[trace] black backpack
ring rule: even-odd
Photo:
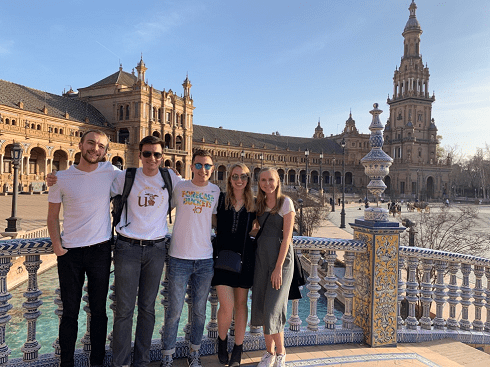
[[[113,230],[112,232],[114,235],[114,228],[120,221],[123,210],[125,207],[126,223],[127,221],[127,199],[131,190],[134,181],[137,168],[127,168],[125,177],[125,181],[122,194],[114,196],[111,200],[112,200],[113,207],[111,212],[113,224],[112,225]],[[168,169],[166,168],[159,167],[160,172],[162,176],[165,186],[162,188],[166,188],[168,192],[168,214],[170,223],[172,223],[171,214],[172,185],[172,181]],[[126,226],[130,224],[127,222]]]

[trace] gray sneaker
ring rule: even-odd
[[[187,358],[188,364],[189,367],[201,367],[202,365],[201,363],[199,351],[191,351],[188,356]]]
[[[163,355],[162,361],[160,365],[160,367],[172,367],[173,365],[173,359],[172,355]]]

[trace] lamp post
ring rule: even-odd
[[[300,216],[299,231],[299,235],[302,236],[303,234],[303,200],[301,198],[297,200],[299,201],[298,202],[300,207]]]
[[[8,226],[5,230],[6,233],[16,233],[21,230],[20,223],[21,219],[16,217],[17,204],[18,190],[18,171],[22,155],[22,146],[18,143],[14,143],[12,150],[11,148],[12,162],[14,167],[13,188],[12,208],[11,217],[7,219]]]
[[[243,164],[244,162],[245,152],[242,150],[241,153],[241,160]]]
[[[306,166],[305,183],[305,187],[307,193],[308,191],[308,171],[309,155],[309,151],[306,147],[305,152]]]
[[[341,145],[343,151],[342,172],[342,204],[341,217],[341,221],[340,228],[345,228],[345,146],[346,144],[344,138],[343,138],[340,145]]]
[[[320,162],[320,192],[323,198],[323,182],[322,165],[323,155],[323,151],[319,154]]]
[[[335,212],[335,178],[336,180],[335,173],[335,156],[332,160],[333,164],[333,168],[332,183],[333,188],[332,193],[332,212]]]

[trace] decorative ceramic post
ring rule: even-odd
[[[355,281],[353,314],[356,325],[363,327],[366,343],[373,347],[382,346],[397,345],[398,261],[399,234],[405,229],[397,222],[388,222],[389,212],[385,209],[378,206],[366,208],[363,219],[356,219],[355,223],[350,225],[354,228],[354,239],[364,241],[367,245],[367,253],[357,254],[354,266]],[[388,173],[393,160],[382,150],[383,142],[382,130],[383,126],[378,116],[382,113],[376,102],[370,112],[373,116],[370,127],[371,133],[370,142],[371,150],[361,161],[365,169],[365,173],[371,180],[366,188],[378,199],[387,187],[382,180]]]

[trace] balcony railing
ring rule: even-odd
[[[393,273],[399,275],[393,285],[396,301],[388,308],[398,310],[396,323],[398,342],[415,342],[447,338],[475,344],[490,344],[490,260],[464,255],[411,247],[400,247],[391,251],[390,256],[395,254],[399,267]],[[356,261],[370,256],[369,243],[359,240],[348,240],[306,237],[293,237],[294,249],[302,253],[302,264],[309,275],[307,280],[309,315],[303,321],[299,316],[299,300],[292,301],[292,312],[285,335],[285,346],[334,344],[339,343],[361,343],[366,339],[365,330],[355,323],[359,289],[370,283],[375,284],[374,279],[363,279],[361,273],[356,273]],[[0,241],[0,364],[20,365],[28,361],[31,366],[46,366],[58,363],[59,353],[59,340],[53,340],[53,353],[39,355],[40,344],[36,332],[36,322],[42,310],[42,301],[38,300],[43,291],[38,286],[38,271],[43,255],[52,254],[50,238],[36,238],[34,239],[6,240]],[[27,331],[26,341],[21,348],[22,358],[9,359],[10,352],[6,340],[6,327],[11,317],[8,312],[13,308],[9,301],[12,296],[7,290],[7,274],[11,266],[11,258],[25,255],[25,266],[29,276],[24,295],[26,301],[22,304]],[[208,299],[212,313],[201,347],[202,355],[216,353],[218,298],[213,288]],[[265,348],[264,338],[259,327],[251,325],[244,340],[244,350],[256,350]],[[77,365],[88,365],[88,357],[90,350],[90,332],[88,329],[81,341],[83,348],[76,352]],[[185,337],[178,338],[176,358],[186,356],[189,325],[184,326]],[[151,359],[156,361],[161,359],[161,340],[155,339],[152,344]],[[162,280],[161,297],[157,302],[167,308],[166,295],[167,279]],[[338,320],[334,312],[334,304],[338,300],[344,304],[344,314]],[[110,365],[112,358],[111,343],[113,333],[109,333],[105,365]],[[320,297],[325,297],[327,306],[325,314],[319,315],[317,305]],[[61,318],[63,310],[58,290],[54,301],[59,307],[54,313]],[[111,285],[111,308],[115,313],[114,288]],[[84,309],[90,319],[90,312],[87,293],[83,298],[87,304]],[[344,271],[339,271],[336,265],[341,260]],[[404,304],[408,310],[406,316],[401,313]],[[485,307],[487,312],[485,318],[482,312]],[[475,311],[470,318],[470,309]]]

